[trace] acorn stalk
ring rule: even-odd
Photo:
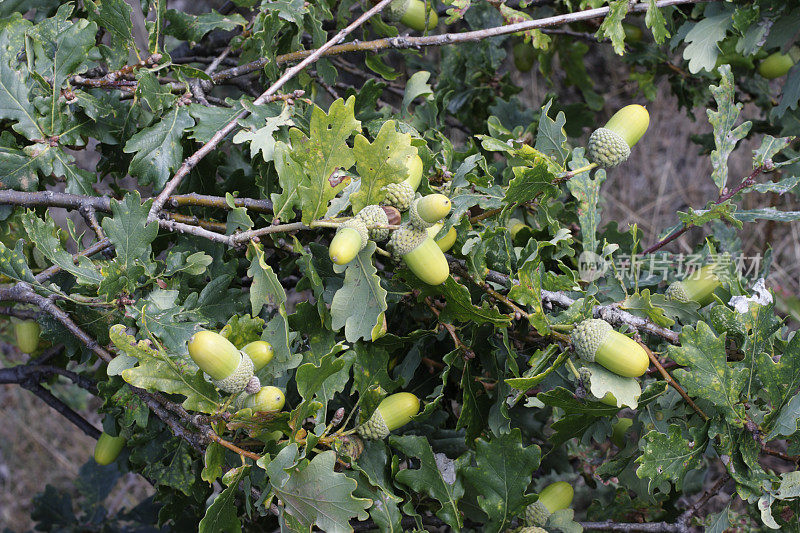
[[[572,343],[575,353],[582,359],[589,362],[596,362],[612,372],[624,377],[638,377],[645,373],[649,366],[649,358],[643,347],[635,341],[613,329],[610,324],[601,319],[588,319],[576,325],[571,336]]]
[[[365,439],[383,439],[392,431],[405,425],[419,412],[420,404],[419,399],[411,393],[401,392],[385,397],[368,421],[357,428],[357,432]]]
[[[573,489],[569,483],[561,481],[550,484],[539,493],[539,499],[535,502],[527,507],[525,513],[525,521],[528,526],[542,526],[546,524],[547,520],[551,514],[559,510],[567,508],[571,504],[574,493]]]
[[[189,355],[202,371],[211,377],[213,383],[223,391],[233,394],[238,394],[245,390],[250,393],[257,393],[261,388],[258,379],[254,375],[254,366],[252,361],[246,354],[239,350],[223,336],[213,331],[203,330],[194,334],[188,343]]]

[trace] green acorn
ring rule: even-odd
[[[231,394],[238,394],[245,391],[251,394],[258,392],[261,388],[258,378],[254,376],[254,366],[252,360],[244,353],[240,351],[224,337],[213,331],[203,330],[194,334],[188,343],[188,350],[191,357],[201,370],[210,376],[215,386],[222,390]]]
[[[385,225],[389,224],[389,218],[383,207],[376,205],[367,205],[357,214],[357,218],[361,220],[367,227],[374,225]],[[388,229],[374,228],[376,229],[369,229],[369,238],[374,241],[378,242],[386,240],[389,236],[390,230]]]
[[[250,343],[244,346],[242,350],[251,360],[253,362],[254,372],[256,372],[268,364],[274,358],[274,350],[272,346],[269,342],[259,340]]]
[[[41,328],[35,320],[21,320],[16,318],[12,318],[13,325],[16,342],[18,347],[21,352],[29,354],[33,353],[37,348],[39,344]]]
[[[353,218],[341,224],[329,247],[329,255],[331,260],[338,265],[344,265],[352,261],[367,244],[369,239],[369,232],[365,223],[360,218]]]
[[[371,339],[373,342],[385,336],[388,330],[388,326],[385,314],[385,312],[381,312],[377,319],[376,324],[371,331]]]
[[[419,31],[424,31],[426,28],[426,3],[422,0],[394,0],[386,9],[384,12],[388,21],[394,23],[399,21],[409,28]],[[438,23],[438,16],[433,7],[433,2],[428,0],[427,4],[428,14],[427,18],[428,20],[427,29],[432,29],[436,27]]]
[[[576,354],[585,361],[598,363],[607,369],[623,377],[638,377],[645,373],[649,366],[649,359],[647,353],[638,343],[613,329],[611,325],[601,319],[588,319],[576,325],[571,336],[572,344]]]
[[[618,418],[612,425],[612,433],[611,438],[612,442],[620,448],[624,448],[626,441],[626,435],[628,431],[633,424],[633,420],[630,418]]]
[[[439,239],[435,239],[436,235],[441,231],[443,224],[441,223],[437,223],[426,230],[430,238],[434,239],[436,243],[443,252],[449,251],[455,243],[457,239],[457,232],[454,227],[451,227],[445,235]]]
[[[637,105],[629,105],[616,112],[603,128],[599,128],[591,134],[588,144],[588,155],[592,161],[603,167],[613,167],[627,160],[630,154],[630,149],[637,143],[647,130],[649,123],[649,114],[643,106]]]
[[[126,440],[125,438],[120,436],[114,437],[104,432],[103,432],[98,439],[94,451],[94,458],[97,463],[101,465],[108,465],[115,461],[125,444]]]
[[[363,438],[377,440],[385,438],[392,431],[405,425],[419,412],[420,404],[419,399],[413,394],[406,392],[402,392],[388,396],[382,400],[378,407],[367,422],[358,427],[357,431]]]
[[[673,282],[668,288],[666,292],[666,297],[671,300],[683,303],[693,301],[704,307],[713,301],[713,294],[715,290],[721,286],[721,281],[715,272],[717,266],[712,264],[703,267],[683,280]]]
[[[599,399],[600,402],[606,405],[613,407],[617,407],[617,400],[615,396],[610,392],[608,392],[603,396],[604,397]]]
[[[249,395],[242,400],[242,408],[249,408],[254,411],[275,412],[279,411],[285,406],[285,395],[279,388],[272,386],[261,387],[261,389],[258,393]]]
[[[451,201],[447,196],[440,194],[432,194],[421,198],[415,199],[410,206],[409,215],[409,223],[417,229],[426,229],[432,226],[446,216],[451,211]]]
[[[622,23],[623,30],[625,34],[625,41],[630,42],[640,42],[643,37],[643,33],[642,29],[638,26],[628,23]]]
[[[418,230],[408,226],[404,225],[393,232],[389,243],[395,257],[400,257],[414,274],[424,282],[430,285],[438,285],[444,282],[449,276],[449,265],[440,247],[430,238],[425,230]]]
[[[574,492],[572,488],[567,482],[561,481],[550,484],[539,493],[539,499],[535,502],[527,507],[525,511],[525,521],[528,526],[541,526],[545,525],[550,515],[559,510],[567,508],[571,503],[573,498]]]
[[[513,50],[513,60],[516,67],[520,72],[527,72],[531,70],[535,62],[536,56],[532,43],[528,43],[521,41],[514,45]]]
[[[800,48],[795,46],[791,48],[787,54],[776,52],[766,57],[758,66],[757,70],[760,75],[767,79],[774,79],[786,75],[791,68],[800,60]]]

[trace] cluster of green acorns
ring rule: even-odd
[[[402,260],[415,275],[429,285],[439,285],[449,277],[449,265],[444,254],[456,241],[456,231],[452,226],[442,238],[434,239],[443,227],[441,221],[451,210],[450,198],[441,194],[431,194],[423,197],[416,194],[422,176],[423,164],[420,157],[415,154],[406,161],[407,177],[401,182],[388,184],[383,188],[385,195],[384,205],[367,205],[339,227],[329,247],[330,260],[339,265],[345,265],[352,261],[370,240],[380,242],[389,239],[388,245],[395,259]],[[407,212],[406,220],[399,228],[391,230],[385,226],[395,225],[401,221],[401,212]]]
[[[571,335],[571,340],[574,351],[584,361],[597,363],[614,373],[624,377],[640,377],[649,368],[649,357],[642,345],[616,330],[607,321],[600,319],[588,319],[576,325]],[[715,291],[721,287],[722,283],[714,263],[703,267],[685,279],[673,282],[666,291],[666,297],[670,300],[682,303],[694,302],[703,307],[713,301]],[[600,400],[616,406],[614,398],[605,398]],[[716,306],[725,311],[725,306]]]

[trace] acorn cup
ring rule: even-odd
[[[356,431],[365,439],[378,440],[385,438],[392,431],[405,425],[419,412],[420,404],[419,400],[413,393],[401,392],[385,397],[368,421],[359,426]]]
[[[768,56],[759,63],[757,70],[760,75],[767,79],[775,79],[786,75],[789,71],[800,59],[800,48],[793,46],[787,54],[776,52]]]
[[[421,181],[423,170],[423,164],[419,155],[415,154],[406,159],[407,176],[401,183],[391,183],[381,188],[387,193],[383,204],[394,207],[402,212],[408,210],[411,204],[414,199],[415,193]]]
[[[457,232],[454,227],[451,227],[443,237],[436,239],[436,237],[443,227],[443,223],[437,223],[426,230],[430,238],[434,239],[436,243],[443,252],[449,251],[455,243],[457,239]]]
[[[367,205],[355,216],[365,224],[368,228],[373,225],[389,225],[389,218],[387,212],[383,207],[376,205]],[[380,228],[368,229],[369,239],[378,242],[386,240],[389,236],[391,230]],[[390,206],[386,209],[393,209]]]
[[[424,31],[426,28],[426,3],[422,0],[394,0],[385,10],[388,20],[393,23],[398,21],[408,27],[417,31]],[[428,19],[427,29],[432,29],[436,27],[438,23],[438,16],[433,7],[433,3],[429,0],[427,6],[429,14]]]
[[[713,301],[713,294],[715,290],[721,286],[721,279],[715,274],[716,265],[712,264],[703,267],[683,280],[673,282],[668,288],[666,292],[667,299],[683,303],[687,303],[693,301],[704,307]]]
[[[613,329],[611,325],[601,319],[589,319],[577,324],[570,337],[575,353],[582,359],[589,362],[596,362],[612,372],[624,377],[638,377],[645,373],[649,366],[649,358],[643,347],[633,340]]]
[[[630,154],[630,150],[641,138],[647,130],[649,123],[649,114],[644,106],[636,105],[629,105],[616,112],[604,127],[596,129],[590,136],[588,144],[588,155],[590,160],[604,167],[613,167],[627,160]]]
[[[409,223],[414,227],[418,229],[426,229],[432,226],[449,214],[452,206],[450,200],[447,196],[440,194],[432,194],[421,198],[415,199],[410,206],[409,215]]]
[[[331,242],[329,249],[330,260],[339,265],[344,265],[352,261],[367,244],[369,240],[369,232],[365,223],[359,218],[353,218],[341,224]]]
[[[392,233],[389,243],[394,255],[401,258],[413,273],[424,282],[430,285],[438,285],[444,282],[449,276],[449,266],[442,250],[428,235],[427,230],[419,230],[407,225],[403,225]]]
[[[263,412],[276,412],[281,410],[285,404],[285,395],[279,388],[272,386],[264,386],[261,390],[254,394],[247,395],[241,403],[241,408],[249,408],[254,411]]]
[[[241,349],[251,360],[253,362],[254,372],[256,372],[268,364],[274,358],[274,350],[271,344],[265,341],[259,341],[250,342]]]
[[[406,181],[398,183],[391,183],[383,187],[383,189],[386,193],[384,203],[387,205],[392,206],[403,212],[408,210],[414,199],[415,191]]]
[[[528,527],[523,527],[513,531],[515,532],[513,533],[549,533],[544,529],[540,527],[534,526],[526,526]]]
[[[567,482],[561,481],[550,484],[539,493],[539,499],[527,507],[525,511],[525,521],[527,526],[544,526],[551,514],[559,510],[567,508],[571,503],[573,498],[574,492],[572,488]]]
[[[11,317],[17,346],[21,352],[29,354],[33,353],[38,347],[40,339],[41,328],[35,320],[23,320]]]
[[[258,378],[254,376],[254,364],[248,355],[238,349],[224,337],[213,331],[203,330],[194,334],[188,343],[189,355],[202,371],[210,376],[214,385],[225,392],[232,394],[238,394],[245,391],[253,395],[262,389]]]
[[[125,444],[126,440],[125,438],[120,436],[114,437],[104,432],[103,432],[98,439],[94,451],[94,460],[101,465],[108,465],[115,461]]]

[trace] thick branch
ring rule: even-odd
[[[670,533],[674,532],[679,533],[686,533],[690,530],[682,526],[665,522],[645,523],[618,523],[609,520],[604,522],[580,522],[585,530],[593,530],[609,532],[649,532],[653,533],[664,532]]]
[[[110,202],[112,198],[105,196],[101,197],[80,195],[60,192],[46,191],[28,192],[5,189],[0,191],[0,204],[15,205],[30,207],[60,207],[68,209],[78,209],[90,207],[97,211],[111,212]],[[176,195],[169,197],[167,205],[174,207],[193,206],[218,208],[227,210],[231,209],[224,196],[214,196],[191,193],[192,194]],[[265,199],[233,198],[234,207],[244,207],[249,210],[265,213],[272,211],[272,202]]]
[[[37,383],[31,382],[23,382],[22,386],[33,393],[90,437],[97,439],[101,432],[92,425],[80,415],[46,389]]]
[[[26,364],[7,368],[0,369],[0,384],[20,384],[30,381],[39,382],[53,375],[59,375],[67,378],[77,385],[93,394],[97,394],[97,389],[95,383],[90,379],[77,373],[55,366]]]
[[[327,56],[355,52],[374,52],[387,49],[402,49],[427,47],[478,41],[497,36],[512,34],[528,30],[556,26],[604,17],[609,13],[609,6],[577,12],[468,32],[453,33],[416,37],[401,36],[361,42],[357,41],[330,47],[321,55]],[[273,59],[262,58],[244,65],[221,71],[211,78],[216,83],[262,69]],[[301,60],[319,52],[321,48],[316,50],[305,50],[281,55],[274,59],[278,65]],[[662,0],[655,3],[659,7],[699,3],[708,0]],[[647,3],[637,3],[630,8],[630,12],[641,12],[647,10]]]

